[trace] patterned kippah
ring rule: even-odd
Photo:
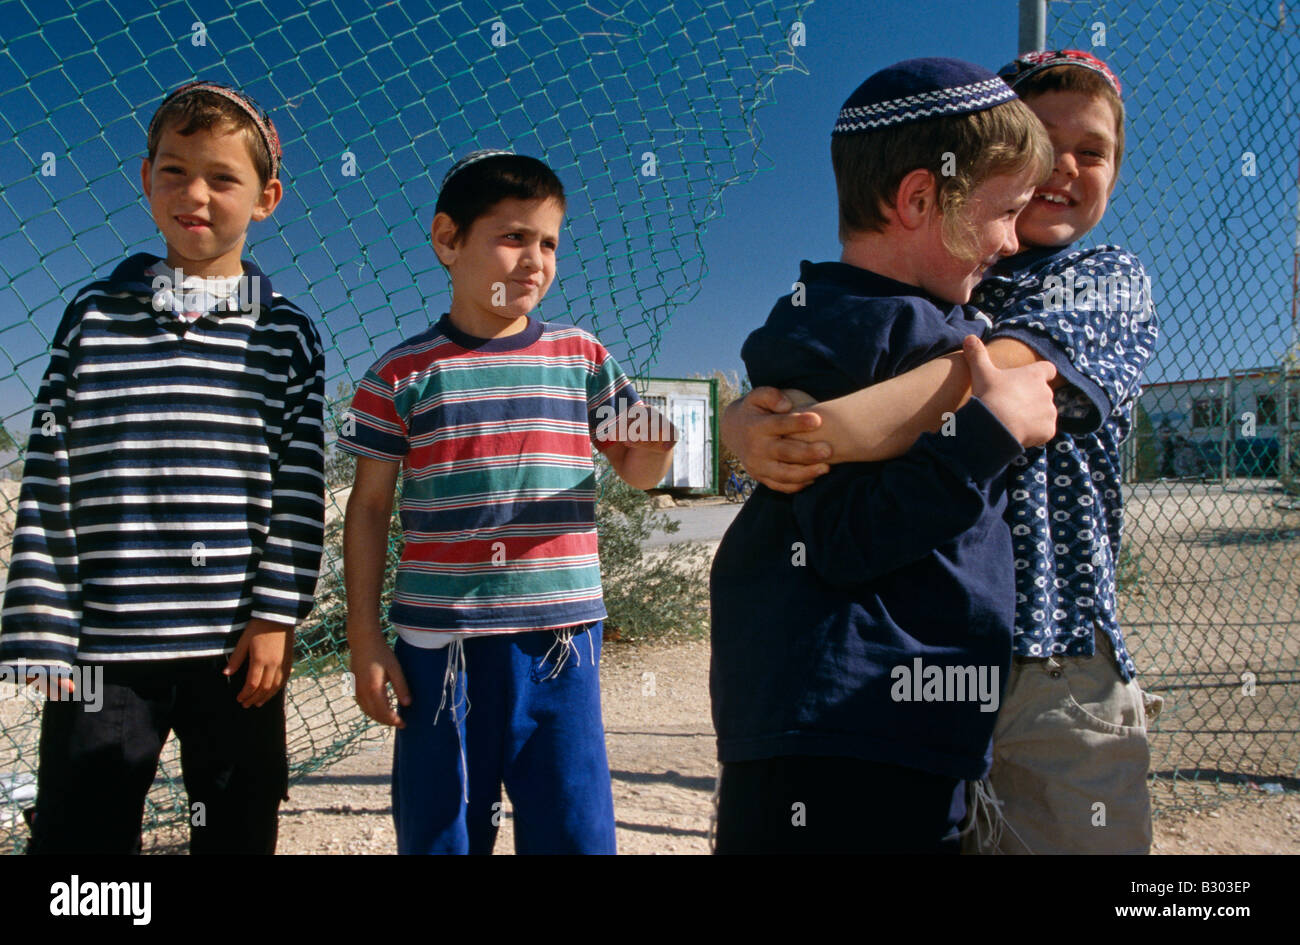
[[[1102,76],[1114,90],[1117,96],[1121,95],[1120,81],[1103,61],[1086,52],[1078,50],[1041,50],[1023,54],[1011,63],[1000,69],[998,74],[1013,88],[1030,76],[1052,67],[1067,65],[1088,69]]]
[[[211,81],[194,81],[180,86],[168,95],[155,113],[149,129],[149,137],[152,138],[162,110],[168,103],[179,96],[197,91],[205,91],[220,95],[240,107],[253,121],[268,150],[271,165],[269,179],[277,179],[282,157],[282,150],[278,134],[268,114],[260,108],[253,99],[240,91]]]
[[[941,116],[956,115],[986,110],[1016,99],[1015,94],[1001,78],[982,67],[959,60],[944,58],[918,58],[897,63],[874,74],[859,86],[843,104],[832,132],[832,136],[865,132]]]
[[[463,157],[450,168],[443,178],[440,189],[445,189],[447,182],[455,175],[467,167],[480,161],[490,158],[502,156],[516,156],[514,152],[508,150],[494,149],[480,149],[472,152]]]

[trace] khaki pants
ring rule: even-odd
[[[994,735],[993,765],[988,781],[972,784],[973,823],[966,836],[965,853],[1148,853],[1151,842],[1150,798],[1147,779],[1150,758],[1146,724],[1157,716],[1163,699],[1143,693],[1135,681],[1121,682],[1107,635],[1098,632],[1093,658],[1059,657],[1014,662]]]

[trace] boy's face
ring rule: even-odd
[[[250,222],[267,218],[281,199],[282,187],[277,179],[262,187],[245,135],[227,125],[182,136],[173,127],[163,129],[154,158],[142,162],[142,184],[154,220],[167,243],[167,264],[198,276],[228,276],[242,273],[241,256]]]
[[[539,304],[553,282],[556,272],[556,255],[564,211],[556,200],[523,200],[508,198],[499,202],[470,225],[467,233],[457,234],[444,213],[434,219],[433,238],[436,251],[449,272],[453,287],[452,316],[458,328],[478,337],[492,337],[524,328],[524,318]]]
[[[1027,172],[1016,175],[1002,175],[990,178],[974,190],[961,214],[971,235],[971,246],[977,255],[973,261],[956,256],[943,241],[942,218],[935,206],[931,217],[926,270],[918,284],[936,297],[955,303],[966,303],[988,269],[1002,257],[1015,254],[1019,249],[1016,233],[1017,217],[1028,203],[1034,191],[1033,182]]]
[[[1081,238],[1102,219],[1116,178],[1115,156],[1116,150],[1115,114],[1104,99],[1081,92],[1056,91],[1040,94],[1025,102],[1042,121],[1051,139],[1056,154],[1052,177],[1038,189],[1019,220],[1018,237],[1026,246],[1039,247],[1065,246]]]

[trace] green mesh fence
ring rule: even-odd
[[[316,316],[326,345],[336,427],[355,380],[385,349],[434,321],[447,305],[446,283],[427,241],[437,183],[454,159],[474,147],[509,147],[543,157],[558,171],[570,195],[564,254],[546,311],[594,331],[630,373],[646,374],[672,310],[693,296],[706,270],[699,237],[726,187],[752,176],[764,160],[755,115],[775,75],[798,64],[789,36],[803,3],[787,0],[731,0],[675,6],[626,0],[568,3],[285,2],[233,2],[0,2],[0,342],[1,580],[7,570],[19,478],[33,400],[68,293],[132,252],[162,250],[140,193],[139,169],[148,121],[165,92],[197,76],[241,87],[270,111],[284,142],[286,196],[273,219],[250,230],[249,252],[284,293]],[[303,630],[288,702],[290,762],[294,779],[357,749],[374,731],[355,707],[344,670],[339,527],[348,464],[331,462],[327,552],[317,609]],[[27,833],[17,821],[33,795],[39,705],[7,692],[0,703],[0,849],[12,850]],[[177,754],[169,745],[147,812],[148,826],[186,818]]]
[[[1110,210],[1089,242],[1117,242],[1140,255],[1152,276],[1162,333],[1126,449],[1126,525],[1120,615],[1145,687],[1165,697],[1163,713],[1153,728],[1153,794],[1158,810],[1202,805],[1221,798],[1300,790],[1300,633],[1297,579],[1300,525],[1296,478],[1300,456],[1296,327],[1298,238],[1296,174],[1300,159],[1295,83],[1300,75],[1300,8],[1274,2],[1056,2],[1048,6],[1048,46],[1090,49],[1113,65],[1125,86],[1128,151]]]

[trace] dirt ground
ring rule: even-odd
[[[708,648],[704,642],[684,642],[673,645],[607,647],[603,668],[604,707],[620,852],[632,854],[708,854],[709,818],[716,768],[707,694]],[[395,852],[389,793],[391,740],[380,740],[331,767],[309,776],[290,790],[290,800],[281,807],[280,853],[382,854]],[[1211,809],[1163,816],[1156,820],[1154,854],[1300,854],[1300,795],[1231,801]],[[184,848],[177,832],[157,832],[151,839],[152,849],[162,853]],[[506,813],[495,852],[513,852],[510,816]]]
[[[1275,481],[1238,479],[1223,483],[1151,483],[1126,489],[1124,546],[1132,556],[1132,583],[1120,596],[1120,621],[1144,686],[1166,700],[1152,740],[1153,769],[1163,775],[1195,768],[1226,781],[1286,784],[1292,791],[1300,787],[1300,739],[1296,723],[1300,710],[1300,589],[1300,510],[1289,507]]]

